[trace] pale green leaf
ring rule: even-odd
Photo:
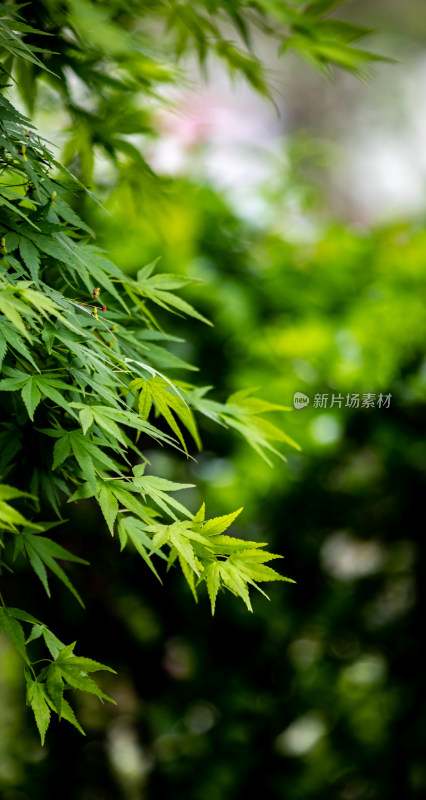
[[[27,699],[28,703],[32,709],[34,714],[42,745],[44,744],[46,734],[50,721],[50,711],[45,692],[44,685],[30,679],[27,679]]]
[[[113,536],[114,526],[118,511],[118,503],[116,498],[110,489],[106,485],[101,488],[98,498],[101,509],[110,531]]]

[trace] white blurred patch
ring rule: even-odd
[[[380,653],[373,655],[365,655],[343,670],[343,678],[353,684],[363,686],[374,685],[380,683],[386,675],[386,662],[384,658]]]
[[[288,646],[288,654],[291,661],[297,668],[305,670],[310,668],[321,655],[323,647],[321,642],[316,639],[306,637],[295,640]]]
[[[323,445],[332,444],[338,441],[342,435],[342,425],[332,414],[321,414],[313,419],[309,426],[309,432],[314,441]]]
[[[416,590],[415,583],[411,575],[402,575],[389,578],[382,590],[371,602],[365,609],[365,618],[368,625],[373,628],[388,624],[393,622],[408,612],[413,606],[416,600]]]
[[[147,775],[152,768],[153,759],[141,746],[131,717],[122,716],[109,728],[107,740],[107,748],[109,759],[120,783],[127,787],[128,792],[140,790],[144,783]]]
[[[362,541],[342,530],[329,536],[322,545],[320,552],[320,557],[323,570],[334,578],[343,581],[350,581],[378,572],[384,563],[387,555],[385,548],[376,540]]]
[[[219,715],[217,709],[210,705],[204,702],[200,702],[191,706],[185,714],[184,720],[190,732],[197,735],[205,733],[213,727],[217,720]]]
[[[319,741],[324,735],[326,731],[326,725],[321,715],[317,711],[312,711],[293,721],[277,738],[274,745],[280,754],[284,755],[296,757],[304,755],[310,751]]]

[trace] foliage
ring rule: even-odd
[[[167,102],[165,91],[169,86],[184,86],[187,82],[186,73],[178,66],[179,58],[195,54],[202,68],[220,61],[231,75],[242,76],[259,92],[273,101],[270,76],[255,53],[256,35],[259,30],[282,52],[293,49],[326,75],[334,64],[362,77],[371,64],[386,59],[352,44],[372,32],[366,28],[336,19],[333,13],[345,0],[324,0],[307,3],[298,0],[246,2],[242,0],[199,0],[195,2],[165,2],[161,0],[145,3],[140,0],[110,0],[102,5],[88,0],[32,0],[25,5],[25,23],[17,20],[12,3],[3,4],[2,37],[0,43],[5,54],[5,66],[14,61],[18,89],[31,114],[41,85],[50,86],[60,98],[62,116],[65,110],[66,142],[62,159],[86,184],[91,185],[96,156],[105,157],[116,170],[123,171],[130,162],[133,175],[149,193],[156,190],[152,171],[144,156],[147,143],[157,132],[158,121],[151,111],[157,107],[161,110]],[[15,19],[11,38],[11,15]]]
[[[154,575],[143,581],[132,554],[125,548],[119,570],[90,509],[71,504],[69,542],[84,521],[88,559],[96,561],[96,585],[85,613],[76,603],[66,631],[77,629],[85,648],[92,643],[94,626],[103,625],[106,637],[98,660],[113,664],[119,674],[119,708],[109,703],[95,707],[91,695],[80,694],[78,715],[88,736],[50,737],[47,756],[36,761],[34,736],[23,753],[20,744],[28,729],[20,712],[16,660],[10,660],[2,738],[5,784],[37,800],[51,793],[65,768],[75,767],[65,793],[69,800],[89,796],[111,800],[166,796],[196,800],[237,799],[254,790],[276,800],[325,800],[331,796],[423,797],[425,721],[418,700],[424,680],[424,660],[419,633],[424,594],[423,530],[418,522],[418,502],[424,482],[425,446],[418,436],[423,424],[425,388],[424,351],[425,229],[419,223],[397,223],[369,232],[340,223],[318,222],[317,212],[303,212],[319,225],[309,243],[291,244],[278,234],[274,218],[260,231],[239,218],[212,189],[179,181],[174,214],[186,215],[184,258],[178,257],[182,233],[172,224],[163,251],[166,271],[172,262],[183,272],[197,255],[209,268],[201,310],[221,322],[212,329],[202,326],[191,355],[216,379],[218,393],[268,383],[272,398],[289,403],[294,391],[392,391],[390,409],[309,408],[295,412],[291,421],[304,450],[291,456],[284,470],[264,470],[244,440],[209,422],[202,435],[206,450],[197,463],[169,449],[167,455],[151,448],[153,465],[169,480],[195,482],[215,514],[239,496],[247,510],[253,540],[266,530],[276,552],[285,549],[292,576],[299,576],[290,601],[284,584],[272,584],[270,605],[258,596],[251,616],[238,604],[218,604],[213,622],[204,603],[194,613],[191,598],[177,575],[171,574],[167,589],[159,592]],[[57,606],[48,611],[53,629],[66,624],[67,595],[56,592]],[[164,234],[156,226],[149,239],[147,221],[141,235],[146,259]],[[107,247],[115,238],[115,229],[105,225],[101,240]],[[334,436],[325,442],[320,435],[332,419]],[[123,750],[140,766],[129,775]],[[283,213],[274,195],[270,212]],[[181,334],[188,323],[177,317]],[[88,577],[83,596],[89,594],[91,582]]]
[[[1,479],[15,483],[1,485],[2,568],[10,571],[10,560],[25,556],[50,597],[49,570],[83,603],[60,561],[87,563],[50,537],[57,523],[41,519],[54,513],[62,522],[64,500],[97,499],[112,535],[116,527],[122,549],[132,545],[158,578],[158,560],[179,564],[196,599],[198,585],[205,581],[213,610],[221,587],[240,597],[251,611],[248,589],[259,581],[286,580],[265,563],[278,557],[260,549],[264,545],[224,535],[236,513],[205,521],[204,506],[194,517],[172,494],[189,486],[144,473],[149,462],[143,454],[149,440],[189,453],[182,427],[201,446],[193,411],[237,430],[269,462],[267,452],[280,455],[272,442],[296,443],[262,415],[283,408],[239,392],[222,404],[205,397],[208,389],[167,377],[160,370],[186,367],[165,345],[168,338],[154,316],[152,305],[204,321],[208,321],[177,293],[191,281],[174,274],[156,274],[152,263],[130,279],[91,242],[92,230],[76,211],[82,192],[93,197],[79,180],[91,181],[95,148],[100,148],[117,166],[123,158],[149,174],[149,166],[128,136],[155,132],[146,107],[135,100],[140,89],[152,98],[161,84],[177,78],[176,65],[164,60],[171,41],[176,58],[194,46],[202,63],[210,51],[224,60],[230,70],[240,72],[263,94],[269,93],[261,66],[250,48],[250,28],[256,25],[325,68],[332,62],[358,73],[360,65],[377,57],[350,45],[368,31],[324,17],[334,4],[191,4],[91,3],[29,2],[22,17],[14,3],[2,3],[0,21],[2,84],[7,93],[13,79],[32,113],[40,77],[58,92],[72,124],[63,159],[79,175],[78,179],[54,158],[48,144],[3,93],[1,97],[1,217],[0,336],[2,427]],[[63,684],[105,696],[86,673],[104,666],[76,656],[30,614],[3,606],[1,624],[27,665],[27,695],[43,741],[52,710],[81,729],[63,695]],[[25,645],[42,636],[54,661],[36,675]],[[154,47],[152,32],[158,24],[170,31]],[[243,49],[228,38],[229,22],[239,34]],[[78,100],[72,86],[76,76],[85,90]],[[34,626],[26,641],[20,621]]]
[[[277,405],[290,403],[294,391],[393,391],[390,413],[341,408],[320,412],[310,407],[293,415],[292,429],[305,450],[290,457],[285,469],[266,472],[245,443],[204,415],[204,453],[197,462],[183,458],[178,434],[159,416],[155,426],[175,439],[176,448],[160,449],[150,437],[138,440],[156,473],[176,486],[196,482],[213,513],[244,503],[251,521],[250,536],[257,541],[266,529],[274,550],[281,551],[284,528],[291,573],[300,577],[290,605],[278,582],[272,589],[273,604],[258,603],[252,616],[236,605],[218,606],[213,624],[202,603],[196,613],[173,570],[166,591],[158,592],[155,577],[141,575],[133,548],[147,552],[137,514],[123,515],[126,543],[118,566],[114,549],[106,545],[89,501],[71,502],[61,541],[97,565],[89,578],[74,570],[73,583],[87,602],[87,611],[72,603],[54,577],[55,603],[37,597],[37,614],[29,622],[16,607],[1,612],[17,648],[6,650],[0,684],[2,707],[0,738],[3,786],[36,800],[60,793],[70,800],[172,796],[178,800],[237,800],[248,792],[292,800],[325,800],[331,797],[422,798],[426,787],[424,760],[425,727],[419,702],[425,677],[420,632],[424,599],[424,556],[416,505],[423,492],[425,449],[418,435],[424,420],[424,267],[426,240],[423,223],[397,224],[371,232],[349,226],[325,224],[302,208],[317,233],[307,244],[291,244],[278,233],[282,217],[294,210],[294,197],[269,193],[271,225],[259,230],[238,219],[214,191],[177,180],[165,219],[129,214],[122,183],[111,198],[112,219],[87,202],[83,217],[123,270],[162,254],[164,268],[185,280],[196,260],[208,285],[203,292],[187,282],[184,295],[219,325],[195,327],[176,314],[171,338],[154,329],[144,329],[143,344],[157,360],[153,368],[168,372],[189,355],[176,340],[190,331],[190,357],[216,385],[219,398],[253,385],[266,386]],[[46,646],[55,665],[54,641],[40,617],[70,642],[77,627],[83,652],[93,645],[94,631],[106,630],[96,645],[100,659],[117,667],[119,710],[110,703],[93,705],[91,692],[78,692],[79,717],[87,732],[87,740],[62,730],[41,754],[22,714],[19,660],[28,630],[34,631],[33,651],[42,658]],[[55,439],[32,429],[22,389],[1,395],[3,405],[12,397],[25,428],[5,426],[1,434],[1,475],[35,495],[26,477],[37,446],[46,445],[39,461],[50,477]],[[33,500],[11,487],[2,489],[0,511],[8,547],[24,528],[18,515],[39,519],[53,516],[42,498],[43,513],[31,514]],[[23,558],[3,562],[6,595],[28,608],[34,599],[34,583]],[[30,695],[42,733],[53,703],[45,673],[32,686]],[[3,316],[1,329],[20,344],[11,350],[26,364],[33,345]],[[50,682],[73,689],[72,647]],[[141,195],[146,188],[146,174],[120,161],[118,166]],[[116,505],[98,492],[106,519],[112,525]],[[175,418],[189,451],[193,453],[192,433],[184,421]],[[77,463],[71,454],[57,469],[78,477]],[[97,425],[77,404],[71,406],[82,426]],[[157,495],[170,507],[172,487],[156,483]],[[34,421],[55,403],[43,397],[35,410]],[[59,544],[28,524],[25,535]],[[71,195],[70,205],[82,215],[83,193]],[[163,381],[162,375],[146,373],[131,380]],[[7,473],[19,445],[20,470]],[[153,553],[150,563],[160,572],[161,557]],[[136,390],[133,410],[139,412],[140,390]],[[31,410],[32,385],[24,392]],[[168,312],[157,305],[161,325]],[[59,550],[50,559],[60,569]],[[188,405],[186,386],[177,388]],[[89,679],[88,664],[77,670]],[[65,692],[59,706],[65,718]],[[321,431],[334,434],[324,442]],[[80,170],[77,156],[71,169]]]
[[[142,451],[149,440],[188,452],[181,425],[201,447],[193,410],[239,431],[268,462],[266,451],[280,455],[271,442],[296,443],[262,415],[282,408],[239,392],[222,404],[206,398],[207,389],[166,377],[160,370],[185,366],[163,346],[167,338],[154,315],[151,304],[207,322],[177,291],[189,282],[174,274],[154,274],[154,263],[139,270],[136,280],[125,275],[91,241],[92,231],[74,208],[84,185],[54,158],[48,144],[3,93],[1,97],[1,273],[0,277],[2,430],[1,478],[15,482],[1,485],[2,567],[10,570],[10,558],[26,557],[50,597],[48,569],[83,603],[60,561],[87,563],[47,535],[57,523],[40,521],[49,508],[62,521],[64,501],[96,498],[112,535],[116,525],[122,549],[131,543],[158,578],[157,560],[164,558],[169,568],[178,561],[196,599],[198,584],[206,582],[213,612],[220,587],[240,597],[251,611],[248,589],[259,581],[285,580],[265,562],[278,557],[259,549],[264,545],[224,535],[236,513],[205,521],[204,506],[194,517],[172,494],[189,486],[144,473],[148,462]],[[38,77],[43,76],[61,95],[75,132],[66,144],[65,162],[78,156],[80,177],[91,179],[94,147],[100,145],[115,163],[123,156],[148,169],[138,150],[125,136],[150,130],[146,113],[138,108],[133,98],[140,87],[153,94],[156,85],[175,76],[175,67],[161,64],[161,51],[152,53],[138,29],[148,10],[152,23],[166,20],[176,55],[184,53],[193,39],[202,62],[210,50],[224,59],[230,69],[240,70],[259,91],[268,93],[260,65],[249,51],[243,53],[222,33],[220,15],[229,17],[249,49],[249,28],[244,16],[251,11],[255,23],[272,33],[268,14],[287,30],[288,44],[309,52],[319,64],[335,62],[357,72],[360,52],[345,44],[366,32],[339,22],[323,22],[329,5],[236,7],[220,4],[203,8],[184,4],[144,8],[139,4],[99,6],[86,3],[28,3],[24,20],[13,3],[1,5],[2,86],[7,90],[13,77],[32,112]],[[29,668],[27,695],[43,741],[52,710],[79,727],[68,702],[63,699],[63,683],[104,696],[86,673],[104,666],[76,656],[28,612],[2,606],[2,626]],[[54,662],[36,675],[25,645],[43,636]],[[78,77],[97,104],[95,110],[74,102],[69,72]],[[148,421],[152,408],[167,427]],[[34,626],[26,641],[20,621]],[[115,115],[105,114],[115,100]],[[7,501],[18,501],[19,511]],[[375,58],[365,53],[362,60]]]
[[[294,212],[291,175],[287,195],[273,195],[268,184],[270,224],[258,228],[241,219],[212,188],[177,180],[175,208],[169,205],[169,237],[163,245],[164,270],[174,264],[185,274],[196,263],[203,265],[209,291],[202,294],[202,312],[220,321],[213,330],[203,326],[190,355],[216,378],[217,391],[224,394],[247,385],[267,385],[272,399],[288,404],[296,390],[311,396],[310,406],[293,414],[292,427],[304,451],[290,455],[285,470],[264,471],[245,441],[211,425],[204,432],[205,452],[198,463],[178,461],[171,451],[157,460],[166,478],[197,483],[215,513],[239,496],[247,509],[253,538],[266,530],[278,553],[283,539],[291,576],[299,578],[290,598],[283,583],[271,586],[271,605],[254,598],[252,616],[236,605],[219,604],[212,625],[203,606],[193,616],[190,599],[174,578],[159,599],[154,580],[142,586],[129,558],[112,586],[107,581],[111,565],[103,555],[100,601],[92,615],[104,613],[106,630],[115,627],[113,650],[120,649],[119,674],[131,663],[121,693],[131,699],[124,714],[107,705],[87,728],[97,759],[78,740],[56,745],[35,772],[45,793],[52,779],[48,760],[85,765],[69,789],[70,800],[90,792],[94,796],[122,800],[132,796],[236,800],[254,791],[277,800],[325,800],[330,797],[422,798],[424,791],[424,715],[417,700],[424,680],[425,663],[418,631],[424,599],[423,529],[418,525],[418,503],[424,480],[425,448],[419,437],[424,417],[425,380],[424,353],[425,229],[418,221],[390,224],[371,231],[323,219],[321,211],[302,208],[305,219],[316,226],[308,242],[292,243],[276,230],[288,204]],[[390,409],[312,408],[315,392],[392,392]],[[165,231],[144,221],[141,236],[147,256],[159,247]],[[134,752],[144,767],[129,778],[121,756],[123,746]],[[15,755],[25,775],[17,785],[25,792],[32,769]],[[110,247],[116,235],[114,227],[105,226],[101,241]],[[85,720],[93,713],[91,704],[85,703]],[[186,321],[177,319],[181,335]],[[401,734],[407,743],[401,753]]]
[[[216,456],[188,469],[188,477],[201,482],[208,501],[226,503],[238,493],[249,513],[253,528],[263,529],[266,520],[276,543],[288,531],[286,554],[300,579],[291,601],[278,584],[273,590],[273,603],[265,610],[259,603],[248,623],[236,608],[225,613],[220,609],[208,648],[203,641],[205,618],[187,624],[188,604],[176,588],[177,609],[171,621],[165,605],[155,617],[159,638],[168,637],[168,647],[153,697],[133,672],[131,683],[145,707],[134,706],[137,741],[156,757],[147,781],[146,797],[170,793],[179,798],[239,798],[249,792],[294,800],[339,797],[422,798],[426,783],[422,754],[425,738],[425,716],[417,701],[426,665],[417,632],[424,600],[423,531],[416,521],[424,478],[425,448],[418,435],[423,426],[425,393],[424,312],[426,233],[422,222],[397,222],[371,230],[322,219],[322,209],[300,209],[312,232],[308,242],[290,243],[280,232],[279,222],[295,207],[290,174],[280,195],[268,188],[270,225],[256,227],[238,218],[213,189],[180,181],[175,208],[169,208],[169,227],[175,234],[164,247],[165,269],[181,252],[180,269],[189,271],[196,258],[204,267],[209,287],[200,310],[221,320],[218,327],[197,340],[196,359],[209,365],[212,375],[219,372],[218,391],[268,383],[272,398],[287,404],[298,390],[310,395],[310,406],[295,413],[292,423],[304,452],[291,455],[284,475],[277,470],[265,476],[251,458],[244,440],[230,440],[211,430],[205,444]],[[392,392],[390,409],[312,408],[315,393]],[[131,653],[135,641],[155,661],[159,639],[143,639],[135,624],[152,600],[148,588],[122,638]],[[163,232],[150,231],[146,222],[147,253]],[[137,590],[122,586],[122,595],[129,608]],[[124,797],[118,772],[115,797]],[[186,237],[170,222],[178,216]],[[115,232],[104,231],[102,240],[109,244]],[[400,745],[402,732],[408,743],[402,754]],[[180,675],[172,657],[184,664]],[[171,462],[168,475],[177,474]]]

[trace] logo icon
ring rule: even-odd
[[[303,393],[297,391],[294,395],[293,400],[293,404],[296,409],[300,409],[306,407],[309,403],[310,401],[308,396]]]

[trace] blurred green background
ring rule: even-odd
[[[230,90],[213,74],[208,89],[197,86],[203,114],[193,109],[190,89],[179,110],[159,123],[159,143],[152,145],[151,159],[162,176],[151,179],[144,168],[108,168],[100,154],[97,161],[98,188],[110,216],[88,201],[85,211],[100,243],[129,272],[161,255],[160,268],[202,279],[185,296],[214,322],[214,329],[178,318],[160,318],[166,329],[184,341],[172,344],[177,356],[199,365],[203,383],[215,385],[219,400],[234,390],[256,387],[265,399],[291,407],[297,390],[310,396],[309,406],[274,418],[303,448],[299,454],[288,449],[288,462],[270,468],[242,441],[225,429],[201,423],[205,452],[188,462],[157,450],[147,454],[157,475],[198,484],[183,500],[195,510],[203,496],[213,516],[244,504],[239,533],[269,542],[271,551],[285,555],[285,573],[298,582],[270,587],[270,598],[253,597],[253,616],[229,596],[221,598],[213,620],[205,597],[196,606],[180,576],[171,572],[163,587],[128,551],[120,555],[93,506],[84,500],[69,518],[68,537],[83,537],[92,568],[75,572],[75,580],[88,605],[84,613],[57,584],[54,601],[42,598],[40,614],[65,641],[79,640],[79,646],[115,668],[119,675],[103,680],[117,707],[102,706],[95,698],[74,698],[87,738],[55,721],[44,749],[22,701],[23,690],[14,653],[0,640],[3,670],[0,676],[0,782],[2,800],[37,800],[60,797],[72,800],[239,800],[250,795],[280,800],[407,800],[426,797],[426,727],[422,627],[425,616],[424,485],[426,442],[424,434],[426,239],[422,187],[409,190],[412,163],[422,177],[423,154],[406,138],[425,124],[420,107],[410,126],[408,88],[424,70],[425,16],[420,2],[356,4],[361,20],[381,27],[383,47],[400,60],[397,65],[380,67],[368,86],[340,76],[331,85],[291,64],[283,72],[282,121],[265,105],[262,127],[247,139],[237,133],[229,144],[228,118],[212,132],[205,119],[206,96],[229,108]],[[392,394],[390,408],[348,408],[345,396],[355,393]],[[55,115],[55,100],[47,90],[39,124],[54,136],[63,123]],[[15,603],[24,607],[38,580],[26,575]],[[315,394],[329,394],[328,408],[314,408]],[[374,161],[381,142],[386,144],[389,160]],[[238,178],[228,171],[237,151],[240,160]],[[359,129],[366,143],[357,151],[353,132]],[[329,407],[331,394],[344,396],[342,406]],[[186,112],[194,128],[181,131]]]

